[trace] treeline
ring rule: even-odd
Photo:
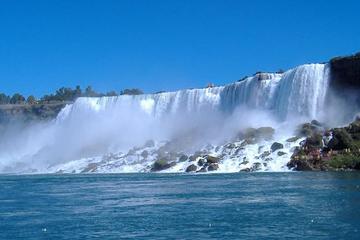
[[[74,89],[67,87],[63,87],[58,89],[55,93],[44,96],[38,99],[35,96],[31,95],[26,98],[22,95],[20,93],[16,93],[11,96],[9,96],[3,93],[0,93],[0,104],[39,104],[56,102],[73,101],[79,97],[99,97],[108,96],[131,95],[138,95],[143,94],[142,90],[134,88],[135,89],[124,89],[118,93],[115,91],[110,91],[106,93],[99,93],[93,90],[91,86],[86,87],[83,91],[80,86],[76,86]]]

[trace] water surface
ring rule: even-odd
[[[201,175],[159,174],[77,175],[40,175],[0,176],[0,239],[89,239],[93,238],[110,239],[253,239],[315,239],[358,239],[360,228],[360,174],[355,172],[335,173],[291,173],[254,173]]]

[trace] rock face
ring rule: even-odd
[[[42,120],[49,120],[55,118],[64,106],[70,102],[57,102],[59,103],[39,104],[32,105],[26,104],[18,104],[0,105],[0,123],[4,123],[15,120],[27,121]]]
[[[347,88],[355,88],[360,89],[360,53],[354,54],[356,55],[345,57],[339,57],[331,59],[330,63],[331,69],[332,83],[336,86],[341,86]]]

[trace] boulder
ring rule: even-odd
[[[187,167],[185,171],[188,172],[195,172],[197,170],[197,166],[193,164],[191,164],[191,165]]]
[[[281,156],[288,154],[282,151],[278,151],[277,155],[280,156]]]
[[[211,156],[212,155],[207,155],[206,157],[207,163],[211,164],[212,163],[218,163],[220,159],[219,157]]]
[[[199,170],[196,172],[201,172],[199,173],[203,172],[207,172],[207,170],[205,166],[203,167]]]
[[[295,137],[288,138],[286,141],[287,142],[291,142],[289,143],[295,142],[301,138],[297,136],[293,136]]]
[[[199,167],[200,166],[203,166],[205,164],[205,160],[201,158],[200,158],[197,163]]]
[[[207,169],[209,171],[214,171],[218,170],[219,166],[217,165],[219,164],[213,163],[209,165]]]
[[[271,146],[271,151],[274,152],[277,150],[282,149],[284,148],[283,144],[276,142],[274,142]]]
[[[174,162],[170,162],[170,163],[165,159],[159,159],[155,161],[151,169],[151,171],[159,171],[167,169],[172,167],[176,165],[176,163]]]
[[[184,161],[188,160],[188,156],[184,154],[183,154],[179,157],[179,161],[181,162],[185,162]]]
[[[257,171],[261,169],[261,163],[259,162],[255,162],[250,169],[252,171]]]

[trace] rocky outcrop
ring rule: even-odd
[[[332,81],[331,82],[335,86],[337,87],[354,88],[360,89],[360,53],[351,56],[343,57],[337,57],[330,60],[331,72]]]
[[[360,118],[358,118],[346,127],[332,129],[321,132],[312,132],[310,136],[308,136],[294,152],[289,163],[287,165],[288,167],[298,171],[321,170],[360,170]]]
[[[33,104],[35,105],[27,104],[14,104],[0,105],[0,123],[5,123],[18,120],[19,121],[24,121],[47,120],[54,119],[65,105],[70,102],[56,102],[58,103],[40,104]]]

